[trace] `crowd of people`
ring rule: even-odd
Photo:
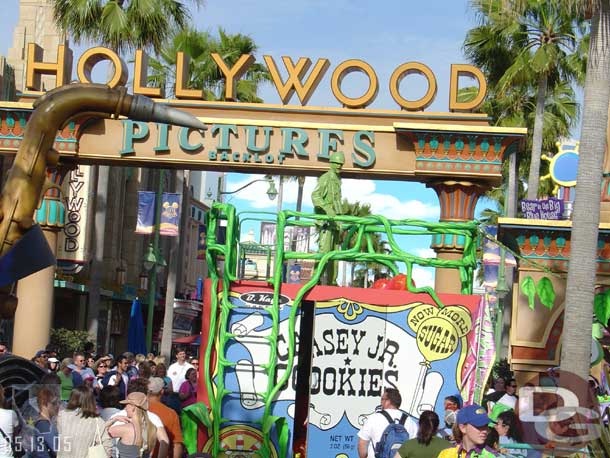
[[[188,358],[184,348],[177,349],[174,362],[168,366],[164,356],[125,353],[117,357],[111,354],[99,355],[78,351],[60,360],[56,349],[49,347],[36,353],[32,360],[45,374],[19,408],[5,406],[5,392],[0,387],[0,458],[8,458],[25,456],[35,458],[121,458],[160,457],[182,458],[186,455],[180,417],[181,410],[196,402],[199,372],[199,359]],[[514,448],[515,444],[523,443],[520,424],[515,411],[518,404],[516,380],[499,378],[492,381],[481,405],[463,405],[460,395],[448,396],[444,399],[444,425],[434,411],[423,411],[417,420],[400,409],[402,398],[397,388],[384,389],[379,410],[368,417],[358,434],[358,458],[458,458],[508,456],[516,458],[540,458],[540,451]],[[7,354],[6,346],[0,344],[0,354]]]
[[[382,394],[380,407],[377,412],[368,417],[358,434],[358,458],[374,458],[380,456],[387,456],[391,458],[457,458],[509,456],[516,458],[537,458],[541,456],[540,451],[514,448],[513,445],[523,443],[515,411],[517,403],[517,384],[515,380],[496,379],[484,399],[484,406],[475,404],[463,406],[460,395],[448,396],[444,399],[444,426],[434,411],[425,411],[421,413],[418,422],[400,409],[402,399],[398,389],[387,388]]]
[[[116,357],[112,354],[98,355],[78,351],[60,360],[56,349],[48,347],[37,352],[31,360],[45,372],[39,384],[32,387],[29,398],[18,408],[0,408],[0,458],[25,456],[35,458],[93,458],[110,457],[114,458],[159,457],[181,458],[186,455],[180,417],[182,409],[196,402],[199,362],[197,358],[188,358],[184,348],[178,349],[173,363],[168,366],[164,356],[125,353]],[[0,406],[4,407],[4,393],[0,388]]]

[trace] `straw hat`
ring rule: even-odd
[[[121,404],[130,404],[136,407],[138,407],[144,410],[148,410],[148,400],[147,396],[143,393],[138,392],[134,392],[129,394],[125,400],[120,401]]]

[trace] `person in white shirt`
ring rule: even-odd
[[[157,432],[157,440],[159,444],[159,452],[157,456],[161,458],[164,458],[168,456],[169,446],[169,439],[162,421],[159,416],[151,412],[147,411],[147,414],[150,421],[155,427]],[[139,393],[148,394],[148,380],[140,378],[139,379],[135,379],[129,382],[127,395],[134,393]],[[111,420],[118,417],[127,417],[127,411],[124,409],[117,412],[111,416]],[[114,423],[118,425],[123,424],[123,423],[119,421]]]
[[[117,386],[121,389],[121,400],[125,399],[127,392],[127,386],[129,382],[129,379],[126,372],[128,365],[128,361],[126,357],[122,355],[118,358],[117,363],[115,368],[106,374],[102,380],[102,385]]]
[[[511,409],[515,410],[518,399],[516,395],[517,387],[517,383],[514,378],[510,380],[506,386],[506,392],[502,397],[498,399],[497,403],[505,405]]]
[[[359,439],[358,444],[358,454],[359,458],[375,458],[375,446],[381,439],[384,431],[389,424],[388,419],[380,412],[376,412],[368,417],[365,423],[358,434]],[[381,407],[392,419],[397,420],[406,412],[400,410],[402,399],[399,391],[394,388],[386,388],[383,393],[381,399]],[[407,414],[407,418],[404,426],[411,439],[417,437],[418,427],[417,421]]]
[[[172,381],[173,391],[177,393],[179,391],[180,387],[185,380],[185,377],[187,370],[194,367],[186,361],[186,353],[184,349],[180,348],[176,353],[176,357],[177,361],[169,366],[167,372],[167,376],[169,376]]]

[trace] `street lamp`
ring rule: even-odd
[[[166,262],[159,252],[154,248],[152,242],[148,247],[147,251],[144,257],[143,264],[144,268],[149,271],[155,268],[157,273],[161,272],[167,265]]]
[[[149,245],[143,259],[143,266],[145,270],[149,272],[148,287],[148,307],[146,331],[146,345],[149,352],[152,350],[152,334],[154,310],[156,299],[156,286],[157,274],[162,271],[167,264],[161,255],[159,250],[161,210],[162,206],[163,183],[165,176],[165,170],[159,170],[159,181],[156,192],[155,205],[155,215],[153,230],[153,240]]]
[[[146,340],[147,348],[149,352],[152,350],[152,333],[154,312],[154,308],[156,300],[156,292],[157,274],[159,273],[166,267],[167,263],[161,255],[158,248],[158,240],[159,234],[157,229],[154,234],[154,239],[157,243],[150,243],[143,259],[143,266],[145,270],[149,272],[148,281],[149,285],[148,292],[148,308],[146,332]]]
[[[266,193],[269,199],[273,201],[278,194],[274,181],[270,175],[266,175],[264,178],[252,180],[239,188],[233,191],[222,191],[218,190],[218,200],[221,201],[220,196],[234,194],[257,182],[263,181],[268,183],[268,189]],[[210,188],[207,194],[208,199],[212,199],[212,193]]]

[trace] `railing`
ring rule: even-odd
[[[500,445],[501,456],[505,458],[522,458],[526,457],[531,458],[539,456],[546,458],[564,457],[577,458],[586,458],[595,456],[586,448],[572,448],[559,445],[555,447],[515,443],[505,444]],[[537,452],[540,454],[531,454],[532,450]]]

